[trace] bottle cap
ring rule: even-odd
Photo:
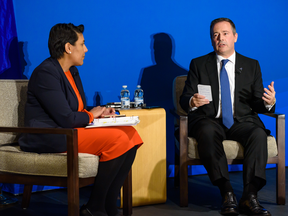
[[[127,85],[124,85],[121,87],[126,88],[127,88]]]
[[[137,88],[141,88],[141,85],[137,85]]]

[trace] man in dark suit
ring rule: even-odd
[[[200,158],[206,169],[210,179],[213,184],[219,187],[222,197],[221,215],[238,215],[239,212],[248,215],[271,215],[270,212],[261,206],[257,198],[257,192],[266,184],[265,173],[265,169],[267,161],[267,139],[268,131],[256,113],[275,112],[275,98],[274,81],[266,88],[263,87],[261,71],[258,61],[243,56],[235,52],[234,45],[238,37],[234,23],[229,18],[219,18],[212,21],[210,27],[210,34],[214,52],[192,60],[180,103],[183,109],[189,113],[189,135],[197,139]],[[242,197],[239,202],[239,207],[230,182],[226,156],[221,142],[225,139],[234,140],[239,142],[244,148],[243,179],[244,188]],[[211,88],[212,100],[210,101],[203,95],[199,94],[199,84]]]

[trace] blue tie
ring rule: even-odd
[[[234,123],[232,107],[230,90],[230,86],[227,72],[225,68],[226,63],[230,60],[226,59],[223,59],[222,62],[222,67],[220,73],[221,94],[222,112],[222,120],[224,125],[225,125],[229,130],[231,127]]]

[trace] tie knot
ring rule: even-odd
[[[229,60],[228,59],[224,59],[220,62],[222,62],[222,67],[224,67]]]

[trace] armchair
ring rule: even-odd
[[[26,99],[28,80],[0,80],[0,116],[1,120],[0,133],[0,183],[25,184],[22,202],[22,208],[27,208],[29,205],[32,188],[33,185],[43,185],[67,187],[68,201],[68,216],[79,216],[79,188],[85,186],[93,184],[98,169],[99,157],[94,155],[82,153],[78,153],[77,134],[77,130],[73,129],[55,128],[32,128],[24,127],[24,107]],[[67,153],[60,153],[40,154],[21,151],[17,141],[17,137],[19,133],[38,133],[65,134],[67,138]],[[123,188],[123,215],[132,215],[132,181],[131,170],[125,182]]]
[[[177,178],[179,178],[180,198],[180,207],[188,206],[188,165],[201,165],[201,162],[199,158],[197,147],[197,141],[192,137],[188,137],[188,117],[186,112],[180,107],[179,102],[185,83],[187,76],[179,76],[174,79],[173,86],[173,95],[174,109],[172,112],[177,120],[176,127],[179,127],[179,155],[174,156],[178,161],[175,160],[175,169],[180,171],[174,175],[178,176],[175,180],[177,184]],[[276,119],[276,139],[272,136],[268,136],[267,140],[268,142],[268,164],[276,164],[276,200],[277,204],[285,205],[285,114],[265,114]],[[243,164],[243,148],[240,143],[230,140],[224,140],[223,143],[226,156],[229,164]]]

